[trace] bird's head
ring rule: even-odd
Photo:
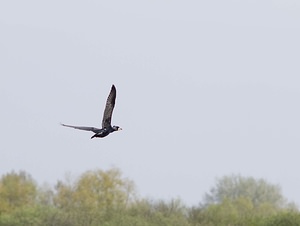
[[[114,126],[112,127],[114,131],[119,131],[123,129],[118,126]]]

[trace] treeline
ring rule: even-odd
[[[197,206],[188,207],[179,199],[167,200],[150,200],[139,197],[135,189],[134,183],[128,179],[122,177],[120,170],[113,168],[106,171],[100,170],[88,171],[75,180],[67,178],[63,181],[58,181],[55,187],[38,186],[31,176],[25,172],[11,172],[2,176],[0,182],[0,226],[101,226],[211,226],[300,226],[300,215],[295,205],[286,201],[281,193],[280,187],[268,183],[264,180],[258,180],[250,177],[246,178],[236,175],[227,176],[217,180],[216,184],[205,196],[204,200]]]

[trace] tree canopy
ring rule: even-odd
[[[221,178],[216,180],[216,185],[210,189],[210,192],[205,194],[204,204],[206,205],[222,203],[223,201],[228,199],[233,201],[237,200],[244,199],[248,200],[253,207],[257,208],[261,207],[265,205],[269,205],[275,208],[280,208],[286,206],[288,201],[283,197],[280,186],[269,183],[263,179],[256,179],[252,177],[243,177],[240,175],[231,175],[229,176],[225,176]]]
[[[32,204],[35,200],[37,190],[36,185],[30,175],[23,171],[17,173],[13,171],[6,174],[1,177],[0,184],[0,213],[8,213],[18,208],[28,205]]]
[[[105,170],[99,170],[87,171],[74,180],[61,180],[53,187],[47,186],[39,187],[28,173],[22,171],[18,173],[13,171],[2,176],[0,180],[0,226],[54,226],[94,226],[98,225],[113,226],[126,226],[130,225],[145,226],[252,226],[285,225],[300,226],[300,214],[296,208],[292,209],[282,204],[286,203],[279,186],[270,184],[264,180],[251,178],[244,178],[240,176],[226,176],[218,180],[215,186],[206,194],[205,205],[187,207],[180,199],[162,200],[152,200],[144,198],[140,198],[136,192],[134,183],[130,180],[123,177],[121,171],[116,168]]]

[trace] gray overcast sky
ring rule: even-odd
[[[300,205],[300,138],[299,102],[300,92],[300,2],[296,0],[160,1],[72,1],[46,1],[0,1],[0,103],[1,143],[0,175],[15,170],[24,170],[32,175],[39,183],[48,182],[53,184],[68,172],[75,176],[86,171],[99,168],[106,170],[113,166],[121,169],[123,175],[133,180],[142,196],[166,199],[180,197],[186,204],[198,204],[204,195],[215,182],[215,178],[234,173],[257,178],[264,178],[271,183],[279,184],[288,199]],[[103,109],[112,83],[117,86],[117,100],[112,123],[124,129],[103,139],[90,139],[92,133],[60,127],[60,122],[78,125],[97,126],[101,124]]]

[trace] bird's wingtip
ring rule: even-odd
[[[111,88],[111,91],[116,91],[116,88],[114,84],[113,84]]]

